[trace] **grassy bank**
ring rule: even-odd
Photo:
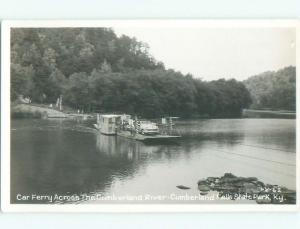
[[[13,103],[11,107],[11,118],[35,118],[54,117],[64,117],[65,115],[65,113],[56,110],[45,106],[33,104],[17,104]]]

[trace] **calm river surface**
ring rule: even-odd
[[[199,179],[211,176],[222,176],[225,172],[230,172],[238,176],[255,177],[266,183],[281,185],[294,190],[296,186],[296,165],[295,120],[291,119],[218,119],[179,121],[176,127],[183,137],[177,144],[169,145],[147,145],[143,143],[119,137],[101,135],[93,129],[91,121],[67,120],[49,120],[28,119],[24,120],[12,120],[11,145],[11,203],[42,203],[38,201],[17,201],[17,194],[26,195],[56,195],[112,195],[121,196],[149,194],[153,196],[174,194],[179,195],[198,195],[197,183]],[[192,188],[188,190],[182,190],[175,187],[178,185],[184,185]],[[84,203],[102,203],[98,200],[85,199]],[[181,201],[174,200],[166,202],[177,203]],[[45,203],[50,203],[46,200],[41,201]],[[63,203],[67,201],[54,201]],[[147,201],[151,203],[156,201]]]

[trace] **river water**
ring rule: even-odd
[[[177,121],[177,130],[183,137],[175,144],[167,144],[145,145],[144,143],[119,137],[101,135],[91,127],[94,122],[75,120],[54,120],[24,119],[22,120],[12,120],[11,135],[11,203],[96,203],[111,202],[121,203],[125,202],[146,203],[196,203],[204,201],[184,201],[177,199],[182,195],[200,195],[197,186],[197,180],[211,176],[221,176],[225,173],[230,172],[238,176],[249,177],[255,177],[266,183],[280,185],[295,190],[296,186],[296,128],[295,120],[291,119],[218,119]],[[46,198],[41,200],[34,199],[20,200],[18,196],[35,195],[86,196],[80,199],[59,199],[55,201],[50,201]],[[108,199],[102,200],[92,198],[99,195],[106,196],[126,197],[128,199]],[[148,200],[131,199],[141,195],[148,195]],[[168,199],[156,199],[160,196],[170,196],[171,193],[176,198]],[[188,190],[177,189],[178,185],[189,186]]]

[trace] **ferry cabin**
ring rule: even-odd
[[[121,120],[121,115],[101,115],[99,118],[98,123],[100,127],[100,131],[102,134],[111,135],[116,135],[117,131],[117,128]]]

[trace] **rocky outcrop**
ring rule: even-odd
[[[198,181],[198,188],[201,195],[206,195],[210,191],[217,191],[219,196],[220,197],[224,196],[228,197],[233,200],[244,198],[243,199],[255,200],[259,204],[296,204],[296,192],[288,189],[284,187],[276,185],[265,184],[257,179],[256,177],[238,177],[230,173],[226,173],[221,177],[210,177]]]
[[[177,188],[185,190],[188,189],[189,189],[191,188],[183,185],[179,185],[175,187],[177,187]]]

